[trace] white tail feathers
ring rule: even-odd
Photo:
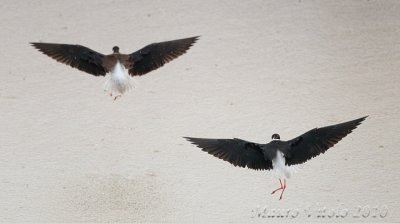
[[[282,177],[286,178],[290,178],[292,170],[286,165],[286,161],[285,160],[284,155],[281,151],[277,150],[277,153],[274,159],[272,160],[273,170],[275,176],[280,178]]]
[[[122,94],[131,89],[132,89],[133,85],[131,82],[131,78],[128,73],[124,66],[120,64],[119,60],[111,72],[111,77],[110,77],[105,84],[104,89],[108,91],[115,92]]]

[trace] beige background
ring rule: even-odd
[[[0,102],[0,222],[122,222],[400,222],[399,138],[400,132],[400,1],[228,1],[163,1],[130,1],[126,0],[100,1],[26,1],[2,0],[0,6],[1,49]],[[302,165],[289,183],[284,199],[268,194],[279,185],[268,173],[234,167],[201,151],[184,140],[181,136],[241,138],[261,143],[268,141],[273,133],[278,132],[283,139],[291,139],[314,127],[333,124],[371,115],[359,128],[326,153]],[[201,34],[201,40],[185,55],[148,75],[136,79],[140,86],[114,102],[103,91],[104,78],[91,76],[53,61],[29,46],[28,42],[37,41],[81,44],[103,53],[110,53],[113,45],[119,45],[122,52],[131,53],[152,42],[188,37]],[[278,217],[255,218],[257,207],[277,210],[290,210],[289,218]],[[318,208],[348,210],[347,217],[318,217]],[[380,211],[388,210],[387,217],[357,217],[360,206],[366,212],[378,207]],[[312,211],[309,217],[303,209]],[[297,217],[289,220],[298,211]]]

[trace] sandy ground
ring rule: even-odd
[[[0,222],[39,222],[43,223],[68,222],[359,222],[399,222],[400,216],[400,147],[400,1],[228,1],[163,1],[84,1],[70,0],[26,1],[2,0],[0,6],[1,49],[0,102]],[[267,173],[234,167],[201,151],[184,140],[181,136],[232,138],[237,137],[261,143],[268,141],[273,133],[278,132],[283,139],[291,139],[314,127],[333,124],[365,116],[370,116],[359,128],[326,153],[304,164],[289,182],[283,201],[269,194],[279,183]],[[130,53],[152,42],[188,37],[201,34],[201,40],[185,55],[148,75],[136,79],[140,86],[114,102],[103,91],[104,78],[91,76],[51,60],[31,47],[27,42],[36,41],[83,44],[102,53],[110,53],[112,46],[119,45],[122,52]]]

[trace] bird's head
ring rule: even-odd
[[[280,135],[276,133],[274,134],[273,134],[271,138],[273,139],[271,140],[280,140]]]
[[[113,49],[112,47],[113,53],[119,53],[119,47],[117,46],[114,46]]]

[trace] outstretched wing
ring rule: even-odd
[[[96,76],[105,76],[106,72],[102,65],[102,60],[104,55],[90,49],[86,47],[79,45],[60,44],[50,43],[44,43],[34,42],[30,44],[43,53],[56,60],[59,62],[69,65],[80,70]]]
[[[243,167],[247,167],[252,169],[261,170],[267,170],[272,168],[272,162],[265,160],[260,144],[258,144],[235,138],[236,139],[214,139],[198,138],[184,137],[193,144],[197,146],[206,152],[216,157],[229,162],[235,166]]]
[[[288,151],[285,153],[287,165],[291,165],[300,164],[326,151],[337,143],[343,138],[354,130],[361,122],[365,120],[367,116],[362,118],[334,125],[318,128],[313,129],[289,141],[288,142],[290,146]]]
[[[194,37],[182,39],[163,42],[150,44],[139,50],[129,55],[129,61],[133,64],[133,68],[129,69],[129,74],[133,76],[139,75],[143,75],[162,66],[166,63],[178,57],[183,54],[198,40],[199,36]]]

